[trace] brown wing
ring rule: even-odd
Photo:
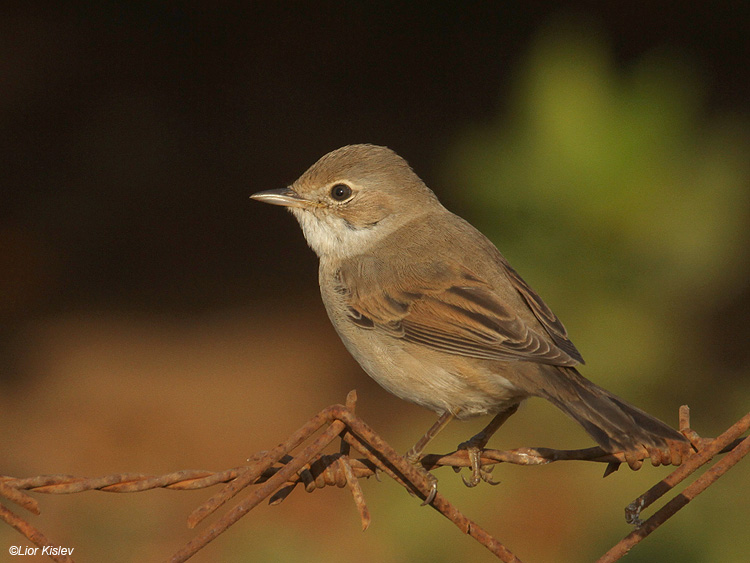
[[[417,343],[442,352],[491,360],[526,360],[549,364],[571,366],[582,363],[582,358],[569,340],[561,323],[539,298],[513,270],[509,270],[509,290],[518,292],[539,321],[538,327],[531,326],[506,304],[493,288],[459,265],[439,264],[412,264],[394,276],[391,268],[388,277],[391,283],[383,284],[383,265],[373,258],[357,260],[356,265],[343,266],[338,272],[340,291],[347,295],[350,319],[360,327],[378,330],[408,342]]]
[[[513,286],[520,294],[556,345],[572,358],[576,360],[581,364],[585,363],[580,353],[569,339],[565,328],[561,322],[535,291],[530,287],[526,283],[514,269],[507,262],[502,260],[509,278]]]

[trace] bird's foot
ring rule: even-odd
[[[468,480],[462,475],[462,480],[467,487],[475,487],[482,481],[492,485],[496,485],[500,483],[494,480],[491,475],[495,465],[481,466],[481,455],[484,447],[479,445],[471,439],[458,445],[458,449],[465,449],[471,464],[471,476]],[[457,467],[456,472],[461,471]]]
[[[406,460],[420,471],[430,485],[430,490],[423,502],[421,504],[422,506],[429,505],[434,499],[437,493],[437,487],[438,479],[431,473],[424,468],[420,461],[423,456],[419,453],[415,452],[413,448],[404,455]]]

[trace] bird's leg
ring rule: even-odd
[[[454,418],[454,414],[449,411],[445,411],[438,419],[405,455],[406,460],[412,464],[423,470],[427,479],[431,482],[431,491],[421,505],[427,505],[431,503],[437,492],[437,478],[421,466],[420,461],[424,450],[428,443]]]
[[[519,404],[515,404],[496,414],[487,426],[473,437],[463,443],[459,444],[458,449],[466,449],[471,463],[472,475],[469,480],[463,478],[464,484],[469,487],[474,487],[482,480],[493,485],[497,484],[490,476],[493,466],[489,469],[483,469],[480,463],[481,457],[481,453],[491,437],[505,422],[509,417],[517,411]]]
[[[424,450],[428,443],[454,418],[454,414],[447,410],[446,412],[442,413],[438,419],[416,443],[405,455],[406,459],[413,464],[418,464]]]

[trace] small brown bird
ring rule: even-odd
[[[428,442],[452,419],[495,414],[487,428],[460,446],[467,449],[472,463],[471,487],[488,476],[479,464],[481,448],[524,399],[533,396],[545,398],[577,421],[606,451],[663,451],[669,460],[670,441],[686,442],[681,433],[584,378],[575,368],[584,361],[559,320],[536,293],[520,277],[492,243],[469,223],[448,211],[402,158],[386,147],[353,144],[326,154],[289,187],[253,194],[252,199],[287,207],[298,220],[308,243],[319,257],[319,285],[328,316],[348,350],[372,378],[396,396],[440,413],[438,421],[406,455],[416,463]]]

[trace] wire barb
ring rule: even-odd
[[[701,439],[695,431],[690,431],[692,444],[702,444],[702,449],[690,457],[672,473],[632,502],[625,508],[626,520],[637,528],[610,549],[597,563],[610,563],[616,561],[707,488],[750,452],[750,436],[739,439],[750,427],[750,412],[714,440]],[[657,500],[699,468],[712,460],[715,455],[726,450],[731,448],[728,454],[695,481],[668,502],[645,522],[640,519],[640,512]],[[689,410],[685,410],[685,416],[689,418]]]
[[[190,490],[224,484],[223,488],[194,510],[188,518],[188,526],[193,528],[224,504],[253,485],[253,491],[170,558],[170,562],[186,561],[265,499],[272,505],[281,504],[300,483],[307,492],[330,486],[347,487],[352,495],[363,529],[368,529],[371,519],[360,483],[360,479],[386,474],[422,500],[432,493],[432,483],[424,473],[444,465],[459,470],[472,464],[465,448],[446,454],[428,454],[420,460],[421,468],[415,466],[398,453],[355,414],[356,392],[348,393],[345,405],[333,405],[319,412],[285,441],[271,450],[259,452],[247,460],[246,465],[223,471],[183,470],[160,476],[124,473],[94,478],[83,478],[66,475],[44,475],[22,479],[0,476],[0,495],[38,515],[38,503],[24,491],[64,494],[93,490],[124,493],[155,489]],[[680,443],[671,444],[669,453],[644,449],[641,453],[607,452],[598,447],[575,450],[559,450],[547,448],[520,448],[512,450],[481,450],[480,464],[489,472],[498,462],[525,465],[543,465],[559,461],[589,461],[607,464],[607,472],[625,462],[635,470],[649,457],[653,465],[677,465],[677,469],[626,507],[626,520],[638,527],[603,556],[598,563],[609,563],[617,560],[732,467],[750,451],[750,437],[740,438],[750,428],[750,412],[716,439],[703,438],[690,428],[690,411],[685,405],[680,410],[680,430],[694,448]],[[520,562],[518,558],[490,534],[465,516],[438,492],[429,505],[489,550],[502,562]],[[643,523],[640,518],[641,512],[718,454],[729,452],[726,456]],[[5,507],[0,506],[0,518],[38,545],[50,545],[44,535]],[[340,451],[328,455],[323,451],[338,438]],[[69,556],[58,556],[53,560],[73,563]],[[352,449],[365,457],[351,458]]]

